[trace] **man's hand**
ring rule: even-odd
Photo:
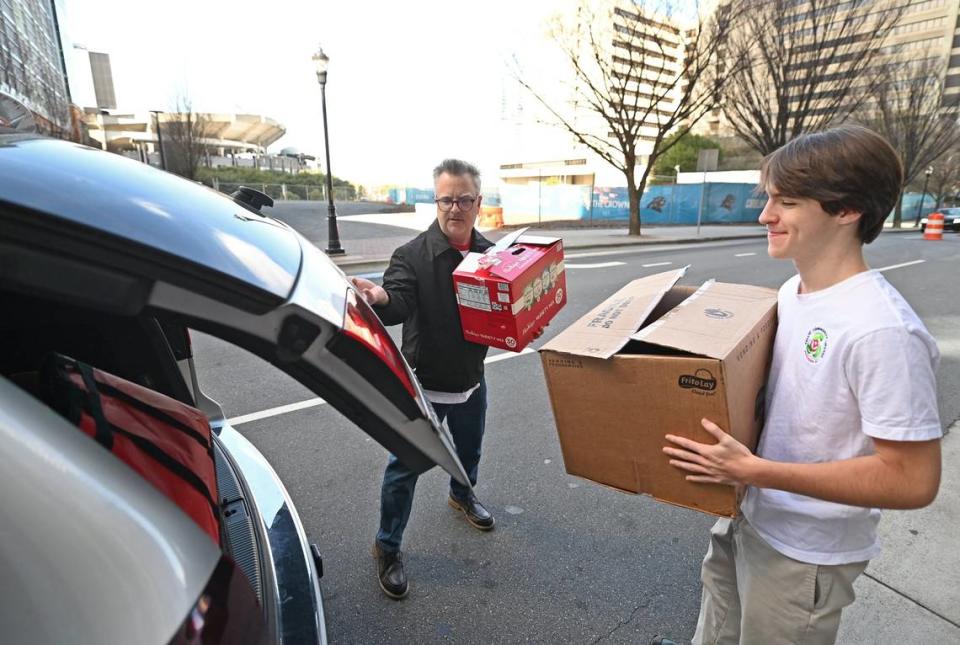
[[[547,323],[537,331],[533,334],[531,341],[535,340],[542,336],[544,332],[546,327],[550,325]]]
[[[389,303],[389,295],[382,287],[369,280],[359,277],[351,277],[350,280],[353,285],[368,303],[372,305],[385,305]]]
[[[673,435],[666,435],[666,439],[677,446],[665,446],[662,451],[673,458],[668,463],[689,473],[685,480],[704,483],[719,483],[732,485],[749,484],[747,480],[752,467],[759,461],[744,445],[722,430],[719,426],[705,418],[700,421],[705,430],[718,440],[716,444],[703,444],[686,438]]]

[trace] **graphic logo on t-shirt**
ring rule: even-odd
[[[827,333],[823,328],[817,327],[810,331],[807,335],[804,347],[804,354],[807,360],[812,363],[818,363],[824,355],[827,343]]]

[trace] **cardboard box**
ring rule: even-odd
[[[464,338],[468,341],[519,352],[533,339],[534,334],[551,320],[566,302],[566,289],[562,240],[558,238],[524,235],[507,238],[485,254],[468,253],[453,275]]]
[[[646,494],[666,502],[720,516],[734,517],[739,501],[732,486],[686,482],[684,472],[670,465],[662,449],[668,432],[709,444],[715,441],[700,425],[700,418],[708,417],[754,451],[763,423],[765,388],[776,325],[776,290],[708,281],[698,289],[675,285],[686,269],[658,274],[633,281],[547,343],[540,352],[567,472],[623,491]]]

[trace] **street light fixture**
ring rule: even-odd
[[[925,171],[925,180],[921,197],[917,210],[914,227],[916,227],[920,225],[922,207],[925,197],[930,176],[933,174],[933,167],[929,165]]]
[[[321,87],[322,107],[327,173],[326,174],[328,205],[328,245],[325,251],[328,255],[341,255],[345,253],[340,243],[336,214],[336,210],[333,197],[332,176],[330,161],[328,130],[325,96],[325,88],[329,63],[329,57],[323,53],[322,48],[319,48],[312,58],[316,66],[317,79]]]
[[[149,110],[154,115],[155,119],[160,159],[161,168],[166,171],[166,165],[159,118],[159,114],[163,111],[153,110]]]

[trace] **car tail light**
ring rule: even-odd
[[[202,645],[241,644],[260,645],[268,642],[263,612],[247,579],[231,560],[224,556],[220,560],[205,588],[168,645]]]
[[[379,319],[367,303],[362,298],[358,298],[356,292],[351,289],[347,293],[347,300],[343,331],[348,336],[363,344],[384,362],[401,382],[412,397],[418,398],[417,391],[413,384],[405,362],[400,352]]]

